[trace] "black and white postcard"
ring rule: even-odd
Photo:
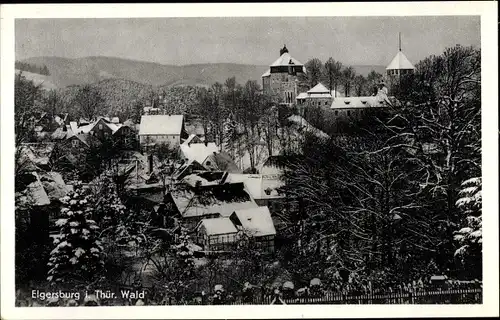
[[[185,317],[195,318],[381,316],[498,315],[498,60],[496,2],[426,3],[315,3],[140,5],[2,5],[2,318]]]

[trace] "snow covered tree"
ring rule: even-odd
[[[103,255],[103,248],[97,236],[97,230],[99,229],[94,220],[89,219],[93,212],[94,208],[94,204],[89,201],[89,197],[88,190],[83,187],[81,183],[75,183],[73,191],[66,196],[60,199],[62,203],[61,215],[64,217],[57,220],[56,225],[60,228],[60,232],[54,241],[55,248],[51,251],[48,266],[49,268],[47,280],[52,283],[63,282],[70,280],[81,281],[85,283],[91,282],[98,275],[104,264]]]
[[[101,229],[110,228],[116,226],[119,222],[120,216],[124,214],[126,208],[119,197],[116,185],[111,178],[104,175],[94,180],[90,195],[94,207],[92,219],[94,219]]]
[[[477,271],[481,271],[481,265],[477,266],[476,264],[481,262],[482,248],[482,184],[481,177],[476,177],[467,180],[461,184],[463,188],[459,193],[460,198],[455,205],[464,212],[465,215],[464,222],[466,226],[455,232],[454,238],[460,246],[455,252],[455,256],[459,257],[464,265],[464,266],[471,267],[470,263],[474,264],[474,268],[467,268]]]
[[[434,258],[441,270],[452,269],[456,267],[453,256],[455,250],[454,233],[461,221],[461,215],[456,206],[462,181],[470,177],[480,176],[481,172],[481,52],[477,48],[457,46],[447,49],[439,56],[431,56],[417,63],[414,77],[406,79],[397,91],[396,96],[402,106],[397,112],[397,121],[390,125],[391,129],[398,133],[394,147],[402,147],[408,151],[406,158],[407,165],[414,171],[414,180],[420,187],[415,193],[415,200],[424,207],[418,213],[427,227],[419,229],[427,234],[423,239],[433,238],[438,240],[428,244],[436,250]]]

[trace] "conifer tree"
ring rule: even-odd
[[[61,228],[58,237],[54,240],[55,248],[51,251],[48,265],[49,269],[47,280],[51,282],[61,282],[71,280],[79,280],[87,283],[93,280],[102,268],[104,263],[103,254],[103,248],[97,236],[97,230],[99,229],[94,220],[89,219],[93,211],[93,205],[89,200],[88,192],[83,187],[81,183],[75,183],[73,191],[61,199],[63,205],[61,211],[63,217],[56,221],[56,225]]]

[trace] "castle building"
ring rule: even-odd
[[[309,90],[310,91],[300,93],[296,98],[298,106],[310,107],[315,106],[321,107],[319,106],[329,107],[331,104],[335,95],[335,91],[333,90],[331,91],[325,87],[322,83],[318,83],[318,84]]]
[[[269,69],[262,76],[262,83],[264,94],[276,95],[281,99],[283,104],[290,105],[294,103],[298,93],[298,75],[306,72],[304,65],[290,55],[286,45],[280,50],[280,57],[275,62],[271,64]]]

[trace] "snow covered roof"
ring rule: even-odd
[[[387,67],[386,70],[401,69],[415,69],[411,62],[409,61],[402,51],[398,51],[398,52],[391,62]]]
[[[113,134],[123,125],[119,123],[112,123],[108,121],[110,120],[105,119],[108,117],[101,117],[89,124],[81,125],[83,126],[78,126],[76,122],[70,122],[70,127],[72,134],[72,135],[87,134],[91,132],[98,123],[102,123],[108,127],[109,127]]]
[[[198,162],[194,160],[188,160],[175,170],[172,176],[173,178],[177,180],[181,179],[187,175],[185,174],[189,174],[190,171],[202,170],[206,170],[206,168],[204,167]]]
[[[368,96],[364,97],[349,97],[335,98],[331,105],[331,109],[341,109],[364,108],[375,107],[378,105],[375,96]]]
[[[107,126],[112,130],[112,134],[116,133],[123,125],[124,124],[118,123],[106,123]]]
[[[305,92],[300,93],[299,95],[297,95],[296,99],[304,99],[308,97],[308,94]]]
[[[320,98],[332,98],[332,94],[330,93],[318,93],[314,94],[308,94],[307,98],[311,99]]]
[[[48,196],[37,172],[31,172],[31,174],[35,176],[36,180],[28,185],[27,188],[27,195],[28,201],[32,203],[35,206],[42,206],[50,204],[50,200]]]
[[[178,210],[183,218],[194,217],[198,217],[213,214],[219,214],[226,217],[236,210],[240,209],[244,209],[257,207],[257,205],[242,183],[235,183],[231,184],[227,184],[201,187],[196,189],[187,186],[173,191],[170,194]]]
[[[130,119],[126,120],[123,124],[125,126],[132,127],[130,128],[135,128],[135,126],[134,122]]]
[[[187,139],[182,143],[184,144],[197,143],[201,143],[203,141],[195,134],[190,134]]]
[[[67,136],[67,132],[66,130],[65,132],[63,127],[58,127],[51,135],[52,139],[57,140],[61,140],[66,138]]]
[[[213,155],[211,154],[216,153],[220,150],[214,142],[210,142],[206,144],[204,143],[191,143],[191,144],[184,142],[180,147],[182,154],[186,159],[190,160],[194,160],[202,164],[208,156]]]
[[[57,200],[65,196],[70,190],[71,192],[71,187],[66,184],[63,179],[61,174],[57,172],[47,172],[39,174],[40,180],[44,188],[44,189],[50,200]]]
[[[267,176],[260,174],[229,174],[226,183],[232,183],[243,182],[253,198],[256,199],[269,199],[274,198],[281,197],[276,190],[280,187],[283,186],[283,182],[278,178]]]
[[[180,135],[182,130],[184,115],[143,115],[141,119],[139,135]]]
[[[18,164],[29,166],[31,165],[30,169],[36,169],[37,166],[43,165],[48,165],[50,158],[55,147],[55,143],[51,142],[52,143],[22,143],[19,147],[19,153]]]
[[[276,231],[274,225],[271,215],[267,206],[262,206],[260,207],[247,209],[235,210],[233,214],[235,215],[241,224],[242,228],[249,233],[254,236],[261,236],[276,235]]]
[[[208,156],[204,164],[205,167],[210,170],[214,170],[223,171],[231,173],[242,173],[242,171],[237,165],[231,156],[225,152],[217,152],[219,153],[214,153]]]
[[[376,96],[349,97],[335,98],[332,103],[331,109],[345,109],[362,108],[385,107],[392,104],[391,103],[384,91],[380,90]]]
[[[274,62],[270,65],[271,67],[274,66],[285,66],[294,65],[303,66],[303,64],[299,61],[292,57],[291,56],[288,52],[285,52]]]
[[[318,84],[306,92],[310,94],[314,94],[323,93],[330,94],[330,90],[325,87],[322,83],[318,83]]]
[[[312,133],[316,135],[317,137],[326,139],[330,137],[325,133],[319,129],[315,127],[309,123],[302,117],[299,115],[291,115],[291,116],[287,118],[287,121],[292,123],[297,126],[298,126],[301,131],[307,131]]]
[[[261,77],[267,77],[271,75],[270,70],[269,68]]]
[[[229,218],[225,217],[221,217],[223,218],[218,218],[204,219],[200,221],[198,228],[204,227],[207,235],[220,235],[225,234],[238,233],[236,228]]]
[[[220,184],[221,179],[223,178],[224,172],[220,171],[213,172],[209,171],[205,171],[203,172],[199,172],[190,174],[186,176],[182,179],[182,181],[195,188],[198,182],[201,186],[216,185]]]

